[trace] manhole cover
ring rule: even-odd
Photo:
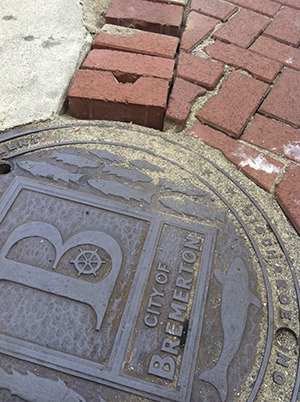
[[[195,141],[183,139],[180,145],[148,130],[104,123],[98,126],[48,128],[11,136],[1,143],[0,208],[0,397],[1,401],[212,401],[296,401],[299,383],[299,315],[296,278],[286,248],[263,210],[236,181],[189,144],[197,146]]]

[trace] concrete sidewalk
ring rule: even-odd
[[[1,58],[0,77],[0,131],[37,121],[48,119],[58,114],[62,107],[70,81],[76,68],[88,50],[91,42],[91,37],[84,25],[82,7],[77,1],[69,0],[55,0],[47,2],[41,0],[31,1],[16,1],[2,0],[0,14],[0,50]]]

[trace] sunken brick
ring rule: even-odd
[[[79,70],[76,74],[68,94],[70,113],[72,116],[80,119],[96,119],[129,122],[162,130],[168,92],[168,83],[166,80],[149,77],[140,77],[136,82],[123,84],[118,82],[111,72],[107,72],[91,70]]]
[[[120,77],[121,82],[124,76],[125,82],[127,77],[136,77],[140,76],[160,78],[168,80],[169,82],[172,80],[174,65],[174,60],[163,58],[139,54],[104,49],[100,50],[96,49],[91,51],[83,64],[83,69],[93,69],[113,72],[116,78]]]
[[[177,77],[170,96],[169,103],[166,115],[166,119],[171,122],[176,124],[178,127],[182,127],[186,121],[190,112],[190,108],[196,97],[205,94],[206,90],[204,88]]]

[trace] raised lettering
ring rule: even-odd
[[[190,294],[188,293],[190,292],[180,291],[182,290],[175,289],[173,293],[173,299],[179,301],[183,302],[188,303]]]
[[[152,328],[157,326],[158,322],[158,321],[157,317],[149,314],[147,314],[144,318],[144,322],[147,326]]]
[[[286,319],[291,320],[291,311],[282,309],[280,311],[280,315],[282,319]]]
[[[147,313],[150,313],[156,315],[160,315],[160,312],[152,309],[151,310],[148,306],[147,311]]]
[[[162,358],[158,355],[153,355],[150,362],[148,369],[148,373],[165,379],[172,380],[173,380],[175,372],[175,362],[172,357],[167,356],[169,357]]]
[[[261,226],[259,226],[255,228],[255,231],[259,234],[263,234],[265,232],[265,228]]]
[[[272,243],[271,239],[267,238],[263,239],[262,240],[262,244],[265,246],[271,246],[272,244]]]
[[[286,280],[277,280],[276,283],[277,289],[283,288],[286,289],[288,285]]]
[[[277,255],[275,250],[267,250],[268,258],[268,259],[272,260],[270,259],[277,259]]]
[[[37,136],[34,136],[29,139],[35,144],[36,144],[40,141],[39,140]]]
[[[166,329],[165,331],[166,333],[174,336],[181,337],[183,332],[183,326],[181,325],[180,324],[177,328],[175,324],[172,324],[168,321],[166,325]]]
[[[182,253],[182,257],[183,261],[189,264],[191,264],[195,263],[197,258],[197,254],[192,250],[190,250],[185,249]]]
[[[175,348],[180,346],[180,340],[174,341],[173,341],[168,338],[166,338],[165,340],[164,338],[163,344],[161,349],[162,351],[176,355],[178,354],[178,352]]]
[[[159,263],[157,267],[158,272],[159,271],[163,271],[167,273],[169,273],[169,270],[167,269],[167,265],[162,263]]]
[[[188,279],[186,279],[182,276],[178,276],[176,280],[176,286],[184,289],[191,290],[191,286],[190,285],[192,282],[192,278]]]
[[[23,147],[27,147],[28,145],[28,141],[26,140],[20,140],[18,141],[18,145],[21,149]]]
[[[156,282],[162,285],[166,284],[168,281],[168,277],[166,273],[162,272],[157,272],[155,278]]]
[[[289,366],[289,364],[287,362],[291,359],[287,356],[282,354],[283,353],[278,352],[277,354],[278,358],[276,361],[276,363],[286,368],[290,367]]]
[[[275,264],[273,267],[276,274],[277,273],[282,273],[282,267],[279,266]]]
[[[195,238],[190,235],[186,237],[185,247],[196,250],[199,248],[200,241],[199,240]]]
[[[243,213],[247,216],[251,216],[253,213],[252,209],[251,211],[251,205],[250,207],[249,205],[244,208],[246,209],[243,209]]]
[[[158,296],[162,297],[164,296],[164,292],[159,292],[153,285],[152,289],[153,293],[151,294],[151,298]]]
[[[17,149],[15,145],[13,143],[9,143],[8,145],[7,143],[7,147],[9,151],[12,151]]]
[[[193,268],[185,267],[183,263],[180,263],[178,271],[180,273],[182,273],[182,271],[193,274]]]
[[[174,320],[177,321],[184,322],[184,317],[182,317],[182,313],[186,312],[186,306],[183,306],[176,303],[172,303],[171,306],[171,307],[174,311],[169,314],[169,318]]]
[[[259,219],[257,217],[253,217],[255,218],[251,219],[250,223],[253,224],[257,223],[258,221],[259,223]]]
[[[283,373],[281,372],[276,371],[273,375],[274,382],[279,385],[284,385],[286,381],[286,379]]]
[[[152,298],[152,296],[148,303],[147,307],[147,309],[148,307],[147,312],[149,308],[153,306],[161,308],[162,306],[161,304],[153,301]]]
[[[261,226],[259,226],[259,225],[255,227],[255,231],[259,234],[263,234],[265,232],[265,228]],[[252,219],[251,219],[250,223],[254,225],[258,223],[259,223],[259,218],[255,217]],[[251,213],[247,215],[250,216],[252,215],[252,211]],[[245,214],[245,211],[244,212]]]
[[[279,296],[279,300],[281,304],[285,305],[290,304],[291,301],[288,295],[284,294],[282,294]]]

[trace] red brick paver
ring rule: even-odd
[[[241,10],[236,14],[226,23],[214,34],[214,38],[221,40],[228,43],[232,43],[245,48],[249,47],[252,43],[260,34],[267,26],[271,20],[268,18],[262,15],[254,13],[248,10]]]
[[[271,190],[281,170],[284,166],[283,164],[270,157],[266,156],[251,148],[242,144],[235,140],[209,127],[197,122],[189,133],[193,137],[198,138],[208,145],[220,150],[228,160],[229,160],[237,166],[249,177],[256,183],[267,191]]]
[[[220,21],[216,19],[200,14],[193,11],[189,13],[187,20],[186,27],[183,33],[180,46],[182,50],[189,52],[194,48],[202,41],[208,37],[215,27]]]
[[[289,167],[283,178],[280,182],[276,189],[275,194],[282,208],[294,226],[296,230],[300,233],[300,167],[295,165]]]
[[[292,47],[272,39],[264,36],[260,36],[254,43],[250,48],[250,50],[254,51],[260,54],[270,58],[274,59],[291,68],[295,69],[300,70],[300,49],[296,49]]]
[[[213,89],[217,84],[221,78],[224,72],[224,68],[222,64],[218,62],[214,62],[204,59],[192,54],[188,54],[183,52],[180,56],[178,65],[177,76],[198,84],[208,89]]]
[[[125,83],[128,77],[137,76],[147,76],[165,79],[171,81],[173,76],[174,60],[146,55],[109,50],[104,49],[100,50],[96,49],[91,51],[83,64],[83,69],[94,69],[104,71],[110,71],[115,73],[117,79],[117,75],[125,79]]]
[[[233,72],[222,85],[218,93],[207,102],[197,115],[199,120],[210,125],[215,128],[220,130],[233,137],[238,138],[259,105],[269,87],[264,83],[239,72]]]
[[[77,118],[119,120],[159,129],[182,129],[185,124],[189,126],[195,115],[199,119],[189,134],[222,151],[223,155],[256,183],[268,192],[274,192],[282,207],[300,234],[300,130],[300,0],[111,0],[107,12],[107,21],[113,24],[104,26],[95,39],[94,48],[73,80],[69,94],[70,113]],[[197,97],[202,97],[199,102],[192,106]],[[225,73],[221,86],[217,86]],[[208,95],[207,90],[214,90]]]
[[[160,2],[170,4],[179,5],[184,6],[187,2],[189,0],[155,0],[153,1]],[[149,0],[152,1],[154,0]]]
[[[182,127],[186,121],[188,117],[191,105],[197,96],[204,95],[207,91],[203,88],[190,82],[184,80],[180,78],[176,78],[174,86],[172,90],[166,115],[166,120],[175,123],[178,127]]]
[[[191,3],[191,10],[193,10],[201,13],[221,20],[222,21],[226,21],[237,9],[238,8],[228,3],[223,2],[218,0],[192,0]]]
[[[267,0],[229,0],[230,2],[242,7],[270,17],[274,17],[280,9],[281,5],[273,1]]]
[[[270,59],[246,49],[231,44],[227,44],[216,40],[213,44],[209,45],[204,49],[207,54],[213,58],[222,62],[247,71],[255,77],[268,83],[272,83],[282,68],[282,64],[274,60]]]
[[[272,22],[267,28],[264,33],[266,35],[272,37],[277,40],[284,43],[289,44],[296,47],[300,45],[300,10],[292,9],[294,8],[284,7]]]
[[[112,0],[106,13],[106,22],[112,24],[125,26],[133,28],[175,36],[179,35],[180,28],[182,20],[182,16],[183,10],[182,6],[165,3],[140,0]]]
[[[258,114],[256,114],[253,120],[243,135],[242,139],[261,148],[274,153],[282,157],[288,158],[296,162],[300,163],[300,133],[298,130],[280,122]]]
[[[273,0],[281,4],[288,6],[293,7],[297,9],[300,9],[300,5],[299,0]]]
[[[118,83],[112,73],[92,70],[79,70],[76,74],[73,82],[69,91],[69,100],[70,114],[76,118],[87,119],[115,120],[129,122],[162,130],[168,90],[168,81],[150,77],[141,77],[134,83]]]
[[[273,117],[296,127],[300,127],[300,71],[296,71],[290,69],[286,69],[279,78],[275,85],[260,108],[260,111],[264,114]]]
[[[178,38],[171,36],[163,35],[155,33],[132,29],[132,31],[125,27],[116,27],[109,25],[105,25],[97,36],[93,44],[93,49],[108,49],[124,51],[169,58],[174,58],[179,41]],[[114,27],[114,33],[111,33],[109,27]]]

